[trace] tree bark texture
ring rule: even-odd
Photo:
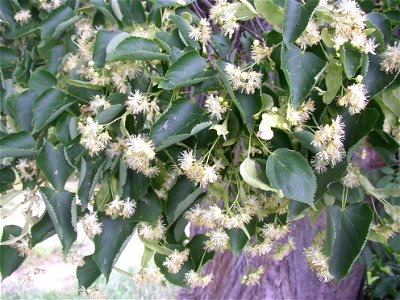
[[[313,237],[312,228],[307,218],[304,218],[295,222],[292,226],[291,236],[294,237],[296,244],[296,250],[292,252],[283,260],[279,262],[273,260],[267,256],[263,256],[249,259],[250,265],[255,266],[263,265],[265,270],[258,286],[248,287],[244,285],[240,284],[241,277],[246,273],[246,262],[245,257],[242,253],[234,259],[229,251],[218,255],[204,268],[205,273],[214,272],[214,279],[212,283],[204,289],[184,290],[179,295],[178,299],[294,299],[306,299],[349,300],[358,298],[362,287],[365,269],[362,265],[354,264],[352,272],[337,288],[332,284],[328,284],[320,282],[314,273],[309,270],[302,252],[304,247],[310,246]]]

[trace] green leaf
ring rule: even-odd
[[[368,21],[378,30],[371,34],[379,41],[379,43],[383,46],[390,42],[392,38],[392,28],[390,20],[383,14],[381,13],[376,12],[372,12],[368,14],[367,15]],[[382,36],[383,37],[378,39],[378,36],[374,33],[379,32]]]
[[[140,0],[117,0],[120,10],[122,14],[122,20],[123,24],[127,26],[131,26],[134,22],[139,23],[143,23],[146,21],[146,17],[143,6]]]
[[[232,228],[227,230],[227,232],[229,236],[229,241],[233,255],[236,256],[240,253],[246,244],[248,240],[248,238],[246,234],[242,229],[238,228]]]
[[[108,280],[113,267],[117,261],[120,255],[134,232],[135,227],[137,223],[119,218],[113,219],[105,216],[100,219],[103,226],[101,234],[94,237],[95,251],[93,257],[101,272],[106,278]]]
[[[113,105],[99,113],[97,117],[97,120],[99,124],[106,124],[112,121],[124,110],[125,106],[121,104],[116,104],[118,105]]]
[[[0,139],[0,158],[11,157],[29,156],[34,155],[38,152],[35,149],[36,143],[32,136],[28,132],[22,131],[21,132],[8,134]]]
[[[59,23],[58,24],[55,29],[52,35],[52,37],[57,39],[58,38],[66,31],[72,27],[73,25],[84,17],[83,15],[77,15],[79,16],[75,16],[63,22]]]
[[[395,88],[386,89],[382,94],[382,101],[387,108],[397,117],[400,118],[400,106],[398,102],[399,102],[400,96],[400,86],[399,86]]]
[[[262,102],[261,97],[259,93],[255,93],[250,95],[241,93],[235,93],[236,98],[237,100],[240,104],[245,114],[247,127],[251,132],[252,130],[254,125],[254,121],[253,117],[256,113],[260,111],[262,107]]]
[[[74,227],[73,221],[73,217],[74,213],[73,211],[76,207],[74,201],[74,194],[66,191],[61,191],[57,192],[49,188],[45,187],[41,187],[40,190],[46,206],[47,212],[48,212],[58,236],[63,246],[63,250],[64,258],[66,258],[70,250],[72,245],[77,237],[77,233]]]
[[[150,185],[150,179],[141,173],[128,169],[127,174],[127,176],[125,182],[123,186],[123,196],[124,198],[129,197],[137,200],[138,199],[143,196],[147,194],[149,185]]]
[[[138,37],[134,37],[130,36],[122,40],[115,48],[110,54],[108,59],[111,61],[141,60],[153,60],[158,59],[165,60],[167,59],[167,55],[160,52],[160,48],[154,41],[147,39]]]
[[[0,268],[2,280],[9,276],[20,267],[23,262],[25,261],[26,257],[22,256],[17,250],[8,245],[0,245]],[[9,240],[10,238],[19,236],[23,230],[19,226],[13,225],[7,225],[3,227],[3,231],[1,241],[3,242]]]
[[[99,180],[102,170],[104,163],[104,159],[98,159],[94,161],[89,157],[82,157],[81,162],[79,174],[78,196],[81,202],[82,211],[86,209],[89,201],[92,197],[96,186]]]
[[[88,81],[81,80],[69,79],[68,81],[68,85],[71,86],[73,86],[83,88],[97,90],[101,90],[103,87],[99,85],[95,85]],[[89,99],[85,99],[85,102],[89,101],[87,100]]]
[[[283,39],[286,45],[287,45],[295,41],[300,36],[307,26],[319,2],[319,0],[307,0],[303,6],[301,3],[294,0],[285,0],[285,12],[283,28]]]
[[[301,218],[304,216],[305,212],[306,209],[310,207],[307,204],[293,200],[289,199],[288,204],[288,210],[286,220],[287,222],[291,222]]]
[[[51,143],[47,141],[43,147],[38,155],[37,160],[37,164],[47,179],[57,191],[62,191],[67,180],[69,176],[73,173],[74,169],[70,166],[65,158],[64,153],[64,147],[60,144],[55,148]]]
[[[160,88],[170,90],[186,86],[188,86],[204,81],[205,78],[207,78],[204,71],[207,66],[205,59],[200,56],[196,51],[190,51],[178,58],[170,67],[166,73],[163,81],[159,85]]]
[[[101,29],[97,32],[96,37],[95,43],[93,51],[93,60],[97,68],[100,68],[104,66],[106,59],[106,50],[107,46],[112,39],[118,34],[120,33],[119,31],[115,30],[110,31]]]
[[[283,148],[281,148],[273,152],[268,158],[266,168],[266,174],[271,184],[274,188],[282,190],[283,194],[288,198],[314,206],[313,201],[317,186],[315,175],[312,170],[307,161],[302,155],[295,151]]]
[[[79,288],[89,288],[97,279],[101,274],[101,272],[99,268],[93,258],[93,255],[89,255],[91,256],[86,256],[83,258],[84,262],[84,266],[78,266],[76,270],[76,275],[78,280],[78,284]]]
[[[348,42],[343,45],[340,49],[340,58],[342,63],[344,67],[345,75],[346,73],[347,78],[351,78],[355,77],[356,74],[362,63],[362,55],[358,49],[354,47]]]
[[[327,63],[314,54],[309,52],[303,52],[296,46],[293,45],[289,48],[282,46],[281,58],[282,66],[287,82],[288,80],[293,106],[297,107],[304,98],[308,96],[324,70]]]
[[[315,197],[316,201],[322,198],[328,190],[330,185],[340,180],[345,172],[346,172],[347,165],[347,161],[345,160],[333,167],[329,166],[326,172],[317,175],[317,191]]]
[[[13,188],[13,184],[16,178],[16,176],[12,168],[10,167],[1,167],[0,170],[0,193],[2,193],[12,189]]]
[[[188,179],[184,177],[180,177],[177,182],[173,187],[168,193],[167,201],[165,207],[165,211],[168,222],[170,224],[174,223],[187,209],[203,192],[203,188],[195,188],[194,184]]]
[[[364,247],[368,237],[369,231],[373,218],[373,212],[367,203],[354,203],[343,209],[337,206],[332,206],[328,208],[329,216],[332,221],[331,223],[334,227],[332,231],[334,235],[334,239],[332,251],[330,259],[330,272],[334,277],[336,281],[339,281],[345,277],[348,273]]]
[[[150,138],[156,146],[158,151],[176,143],[186,139],[195,134],[208,127],[212,124],[202,109],[198,106],[186,99],[182,98],[173,102],[171,107],[160,118],[151,128]]]
[[[376,122],[378,120],[379,114],[375,109],[364,109],[361,113],[352,115],[346,112],[343,116],[343,120],[345,124],[345,137],[344,144],[346,149],[350,149],[354,145],[360,140],[366,136],[367,136],[369,132],[373,129]]]
[[[65,94],[59,90],[55,89],[51,89],[46,91],[42,94],[34,101],[33,108],[33,132],[35,133],[43,129],[47,125],[53,121],[59,116],[69,107],[74,103],[73,101],[67,102],[67,98]]]
[[[367,138],[370,145],[376,149],[377,148],[382,148],[394,154],[395,153],[399,150],[399,143],[389,134],[381,130],[376,130],[371,131]]]
[[[9,108],[16,123],[19,129],[23,131],[28,131],[28,132],[32,130],[32,122],[33,114],[32,109],[34,101],[37,95],[35,92],[30,90],[31,91],[26,91],[16,97],[12,97],[8,98],[8,102]]]
[[[331,62],[329,62],[326,69],[325,70],[325,79],[326,89],[327,89],[323,96],[323,102],[326,104],[330,104],[332,101],[336,96],[341,86],[342,82],[342,67],[332,60]]]
[[[4,47],[0,47],[0,68],[3,69],[11,68],[11,67],[15,66],[18,60],[18,57],[16,52],[12,49]]]
[[[50,40],[58,25],[68,20],[74,16],[74,12],[73,11],[70,7],[64,5],[62,6],[61,6],[57,9],[51,12],[46,19],[42,22],[40,26],[41,34],[41,44],[44,45],[46,41]]]
[[[378,94],[383,91],[392,84],[397,77],[400,72],[389,74],[381,70],[380,64],[382,60],[378,55],[369,55],[369,65],[367,73],[364,78],[363,83],[368,91],[368,95],[372,98]]]
[[[48,212],[46,211],[45,211],[38,222],[33,225],[31,229],[31,232],[30,247],[33,247],[39,243],[56,234],[56,231],[51,218]]]
[[[240,168],[240,173],[243,179],[246,183],[252,187],[260,189],[266,191],[270,191],[274,190],[259,178],[257,174],[257,170],[255,161],[248,157],[241,163]]]
[[[199,48],[199,43],[189,37],[189,35],[192,29],[192,26],[182,17],[178,15],[172,15],[168,17],[176,26],[178,28],[180,35],[179,35],[183,43],[187,46],[193,47],[195,49]]]
[[[314,134],[311,133],[311,132],[303,130],[301,130],[299,131],[293,132],[293,136],[299,141],[301,145],[310,151],[315,154],[319,152],[321,150],[320,149],[311,144],[314,139]]]
[[[161,201],[153,191],[150,191],[144,195],[136,201],[137,205],[133,219],[134,221],[143,222],[150,222],[152,223],[156,221],[160,215],[162,211]]]
[[[257,13],[261,14],[262,17],[270,24],[276,26],[280,26],[283,22],[284,15],[283,10],[283,9],[276,4],[275,4],[273,0],[255,0],[254,3]]]
[[[46,90],[51,88],[55,86],[57,83],[57,78],[49,72],[45,70],[37,69],[31,74],[29,81],[30,88],[39,95]]]
[[[207,239],[208,241],[208,238],[203,234],[197,234],[193,236],[193,237],[187,245],[187,249],[188,247],[190,251],[190,257],[192,261],[195,268],[196,269],[205,264],[207,261],[212,259],[214,255],[214,252],[209,252],[205,250],[204,249],[204,244]]]

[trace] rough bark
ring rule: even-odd
[[[300,299],[339,299],[337,300],[357,299],[362,286],[365,268],[360,265],[354,264],[352,274],[340,284],[339,288],[336,289],[334,285],[321,283],[314,274],[309,270],[304,257],[302,254],[302,248],[310,246],[312,239],[312,229],[308,220],[304,218],[293,224],[292,233],[296,243],[297,249],[282,261],[278,262],[274,261],[266,256],[257,258],[250,259],[249,262],[253,266],[264,265],[265,272],[258,286],[252,287],[248,287],[240,284],[240,280],[243,274],[246,273],[246,263],[244,255],[239,255],[235,258],[228,252],[219,255],[205,267],[206,272],[214,272],[214,281],[206,289],[183,290],[178,297],[180,299]]]

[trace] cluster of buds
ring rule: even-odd
[[[259,40],[254,40],[252,45],[251,52],[251,56],[252,60],[258,64],[262,62],[265,58],[269,58],[271,54],[272,50],[267,46],[266,46],[264,40],[262,45]]]
[[[241,283],[246,285],[247,286],[255,286],[259,284],[260,282],[261,276],[262,276],[264,272],[264,268],[263,266],[259,266],[259,267],[253,269],[242,277],[241,282]]]

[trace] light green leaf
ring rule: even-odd
[[[194,49],[198,49],[200,44],[193,39],[189,37],[189,35],[192,29],[192,26],[182,17],[178,15],[173,15],[169,16],[169,18],[176,26],[178,28],[182,42],[187,46],[193,47]]]
[[[341,86],[342,82],[342,67],[339,65],[334,61],[330,61],[327,66],[325,70],[325,82],[327,90],[326,91],[323,96],[323,102],[326,104],[330,104],[332,101],[336,96]]]
[[[95,64],[95,66],[99,68],[104,66],[104,64],[106,60],[106,49],[109,43],[116,35],[120,33],[118,30],[109,31],[101,29],[97,31],[95,43],[93,51],[93,60]]]
[[[32,90],[38,95],[39,95],[46,90],[54,87],[57,83],[57,78],[49,72],[43,69],[36,69],[34,72],[33,71],[29,80],[29,84]]]
[[[274,189],[273,189],[261,180],[257,175],[257,170],[255,161],[248,157],[241,163],[240,168],[240,173],[244,181],[252,187],[261,189],[265,191],[274,191]]]
[[[273,0],[255,0],[254,3],[257,13],[261,14],[262,17],[270,24],[276,26],[280,26],[283,22],[284,14],[283,9],[276,4],[275,4]]]
[[[344,68],[347,78],[352,78],[356,76],[357,70],[361,67],[362,61],[362,55],[358,49],[354,47],[348,42],[343,45],[340,49],[340,58]]]

